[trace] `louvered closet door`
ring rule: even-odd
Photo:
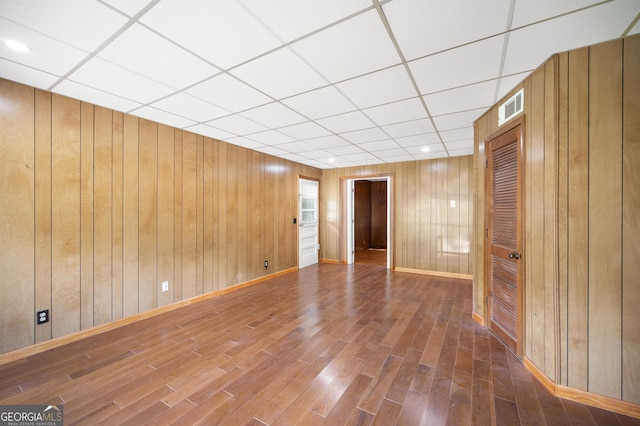
[[[518,125],[488,141],[488,182],[487,189],[489,194],[488,233],[488,299],[489,327],[499,338],[517,354],[521,356],[521,263],[521,196],[520,192],[521,184],[520,167],[521,125]]]

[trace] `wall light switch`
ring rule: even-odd
[[[169,291],[169,282],[167,281],[163,281],[162,284],[162,291],[165,292]]]

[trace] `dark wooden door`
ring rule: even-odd
[[[521,173],[522,125],[521,121],[517,121],[492,137],[487,144],[487,190],[488,194],[487,235],[487,284],[489,328],[509,347],[520,357],[522,352],[522,287],[521,283],[522,271],[522,225],[521,221],[522,203],[522,178]]]

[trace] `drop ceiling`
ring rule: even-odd
[[[345,167],[473,154],[473,121],[554,53],[639,33],[640,0],[324,0],[0,0],[0,77],[50,91],[319,168]],[[5,43],[8,39],[26,44],[29,52],[12,51]]]

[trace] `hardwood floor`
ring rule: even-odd
[[[615,425],[640,424],[639,420],[552,397],[490,333],[471,319],[471,282],[389,271],[379,266],[320,264],[262,283],[174,310],[168,313],[0,366],[0,404],[64,404],[65,424],[170,424],[289,425],[293,424],[364,425],[465,425],[572,424]]]
[[[386,266],[387,260],[387,250],[375,249],[360,249],[355,251],[354,256],[354,263],[359,264],[366,264],[371,265]]]

